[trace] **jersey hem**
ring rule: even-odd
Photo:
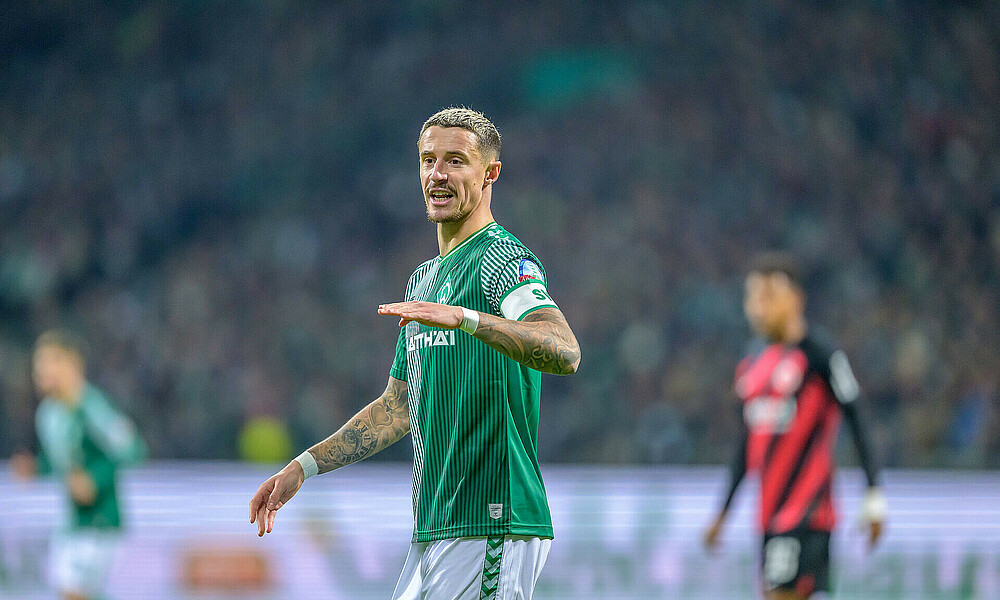
[[[438,256],[442,261],[450,257],[458,250],[466,245],[496,223],[495,221],[489,223],[470,235],[458,245],[443,255]]]
[[[477,527],[453,527],[415,533],[412,537],[412,542],[426,542],[457,538],[482,537],[512,535],[550,539],[554,538],[552,526],[522,524],[518,525],[511,525],[497,529]]]
[[[758,535],[762,537],[768,536],[773,537],[786,535],[797,532],[814,533],[823,533],[832,534],[836,524],[831,528],[808,525],[800,525],[785,529],[772,528],[770,529],[759,529]]]

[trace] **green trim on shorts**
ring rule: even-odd
[[[498,588],[500,577],[500,570],[502,559],[502,552],[505,539],[504,536],[491,536],[486,538],[486,548],[482,581],[480,600],[495,600]]]

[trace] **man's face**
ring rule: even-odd
[[[754,331],[772,340],[780,339],[790,319],[800,313],[804,305],[801,291],[782,273],[765,274],[753,272],[748,275],[745,285],[744,311],[749,322]]]
[[[57,346],[42,346],[36,350],[33,359],[33,380],[38,393],[43,396],[49,396],[57,394],[76,373],[82,368],[80,359],[73,353]]]
[[[486,165],[477,147],[476,134],[464,129],[455,127],[444,128],[433,125],[425,131],[419,142],[420,175],[428,218],[435,223],[461,222],[480,205],[487,173],[494,165],[499,166],[498,161]]]

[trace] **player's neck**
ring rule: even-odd
[[[56,395],[64,403],[70,406],[74,406],[78,405],[82,397],[85,384],[85,379],[81,378],[68,381],[61,387]]]
[[[480,211],[475,211],[459,222],[438,223],[437,232],[440,256],[445,256],[452,250],[458,246],[472,235],[479,231],[494,221],[491,211],[487,209]]]
[[[801,315],[797,315],[789,320],[784,329],[779,342],[786,345],[795,345],[802,341],[807,333],[808,325],[805,317]]]

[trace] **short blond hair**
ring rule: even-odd
[[[34,350],[36,351],[44,347],[54,347],[70,353],[79,358],[81,364],[85,364],[89,348],[83,338],[73,332],[63,329],[52,329],[44,332],[37,339],[34,346]]]
[[[501,137],[497,128],[485,115],[475,110],[463,107],[449,107],[437,112],[425,121],[418,137],[418,144],[420,139],[429,127],[436,126],[446,128],[457,127],[471,132],[477,137],[477,149],[487,164],[500,158],[501,142]]]

